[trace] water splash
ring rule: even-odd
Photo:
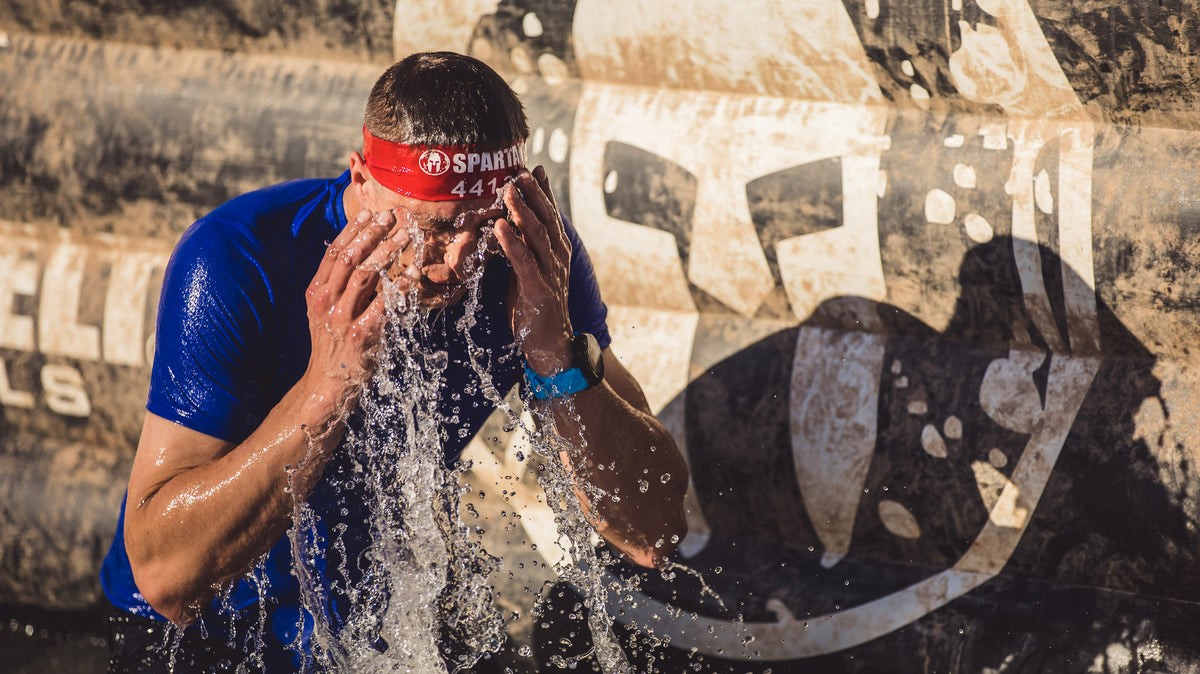
[[[455,673],[473,667],[481,658],[497,653],[506,641],[505,624],[488,577],[501,566],[459,518],[462,471],[445,466],[446,446],[463,444],[447,434],[459,421],[443,412],[447,396],[481,397],[507,419],[505,430],[521,429],[542,470],[536,471],[566,554],[553,570],[582,593],[593,649],[573,658],[556,657],[556,666],[572,668],[594,655],[606,674],[631,674],[633,670],[618,643],[605,602],[607,595],[629,591],[632,582],[604,572],[615,560],[596,544],[597,538],[575,491],[580,488],[593,505],[621,497],[574,481],[564,464],[584,465],[586,445],[581,434],[564,438],[547,407],[507,398],[493,376],[498,362],[520,356],[517,343],[497,352],[480,345],[473,336],[483,298],[482,280],[494,239],[490,226],[483,226],[477,251],[469,263],[461,318],[447,326],[443,309],[427,310],[420,306],[417,286],[381,273],[381,288],[387,303],[387,326],[376,355],[378,368],[357,399],[358,409],[348,415],[346,438],[338,451],[348,457],[344,471],[328,471],[323,482],[365,506],[360,513],[343,504],[339,517],[317,512],[307,500],[295,499],[289,539],[302,605],[293,648],[306,654],[302,671]],[[451,354],[429,345],[440,343],[437,331],[455,330],[465,341],[467,363],[477,379],[463,392],[447,391],[446,374]],[[416,260],[421,260],[426,238],[414,217],[400,210],[413,234]],[[253,638],[261,657],[263,621],[268,609],[267,586],[260,584],[259,635]],[[489,209],[461,215],[458,224]],[[524,411],[532,413],[532,425],[521,417]]]
[[[456,326],[467,338],[469,362],[479,377],[485,398],[507,418],[504,428],[507,433],[521,429],[528,440],[533,454],[542,458],[543,469],[536,474],[552,512],[561,539],[567,540],[566,556],[553,568],[560,578],[569,582],[583,593],[587,607],[589,628],[592,633],[593,649],[569,661],[553,663],[557,666],[570,668],[593,655],[597,657],[603,671],[615,674],[633,673],[612,632],[613,620],[606,609],[603,568],[612,564],[612,559],[601,560],[594,542],[595,534],[574,491],[579,485],[567,472],[562,456],[573,465],[583,465],[586,442],[582,437],[583,425],[569,398],[565,401],[569,415],[576,420],[581,435],[572,442],[559,433],[553,416],[548,407],[529,405],[529,398],[522,399],[521,409],[513,406],[495,386],[489,373],[488,354],[470,337],[480,301],[480,286],[473,283],[464,301],[466,310]],[[591,485],[582,485],[590,501],[597,504],[607,495]],[[523,408],[531,411],[537,422],[532,426],[526,423],[521,414]],[[525,336],[517,334],[517,345]]]

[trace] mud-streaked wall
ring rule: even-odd
[[[656,656],[683,671],[688,657],[712,671],[1193,671],[1200,656],[1190,629],[1200,616],[1200,482],[1196,356],[1199,117],[1195,104],[1197,4],[1135,3],[1031,0],[658,2],[530,0],[400,4],[221,2],[205,10],[128,4],[11,2],[0,20],[0,361],[0,600],[77,607],[97,597],[92,577],[108,538],[139,428],[159,278],[172,243],[194,217],[233,194],[284,179],[339,172],[355,142],[365,92],[391,55],[441,48],[470,52],[497,66],[522,94],[531,117],[530,155],[551,173],[560,202],[587,242],[609,306],[614,345],[690,458],[689,530],[680,554],[725,600],[719,608],[686,579],[649,578],[622,618],[671,637]],[[556,553],[531,497],[525,526],[546,557]],[[514,439],[494,470],[524,474]]]

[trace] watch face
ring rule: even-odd
[[[590,385],[594,385],[602,379],[604,374],[604,365],[601,350],[595,337],[589,333],[578,333],[574,342],[574,356],[575,366],[579,368]]]

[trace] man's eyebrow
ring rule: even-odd
[[[457,219],[453,218],[447,218],[434,216],[430,216],[425,218],[421,221],[419,226],[423,229],[432,230],[447,230],[455,228]]]

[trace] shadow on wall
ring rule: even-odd
[[[1160,383],[1152,373],[1156,360],[1102,304],[1096,310],[1105,355],[1059,350],[1071,333],[1062,289],[1078,279],[1049,248],[1003,236],[969,250],[958,271],[961,293],[950,325],[941,333],[892,305],[847,296],[828,301],[804,324],[775,333],[700,374],[671,406],[684,406],[692,479],[709,533],[700,550],[679,561],[701,572],[725,604],[720,608],[687,573],[641,575],[644,594],[702,617],[665,646],[642,633],[623,635],[640,671],[725,671],[904,672],[943,671],[1065,672],[1104,664],[1124,655],[1184,672],[1197,657],[1188,625],[1200,618],[1195,570],[1200,567],[1200,537],[1159,473],[1164,468],[1134,427],[1142,402],[1159,399]],[[535,642],[547,667],[561,632],[583,629],[565,618],[576,600],[562,587],[553,592]],[[1038,318],[1027,308],[1017,256],[1036,254],[1054,317]],[[964,593],[927,591],[954,566],[967,583]],[[659,638],[670,635],[637,607],[621,602],[628,622],[647,624]],[[723,630],[744,644],[743,656],[720,657]],[[873,359],[879,366],[866,381],[854,369]],[[785,640],[762,625],[784,626]]]

